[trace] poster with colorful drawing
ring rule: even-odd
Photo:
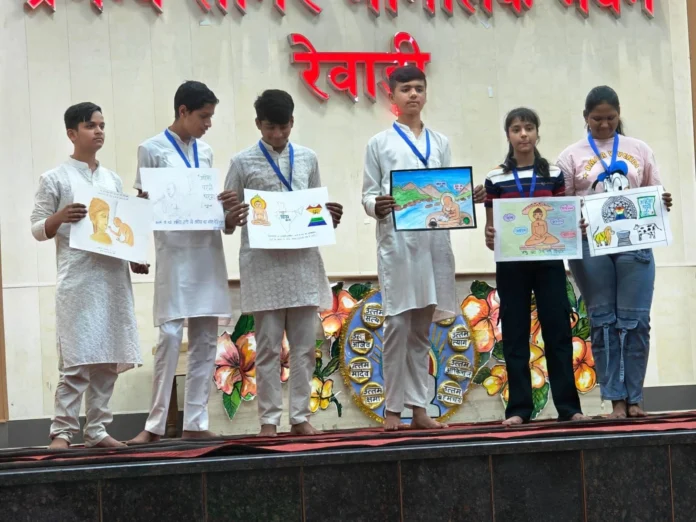
[[[670,245],[673,239],[667,212],[662,202],[663,186],[651,186],[616,192],[603,193],[584,197],[582,212],[588,224],[587,233],[591,257]]]
[[[266,249],[296,249],[335,244],[336,242],[332,218],[326,204],[329,200],[328,189],[324,187],[288,192],[273,192],[244,189],[244,199],[250,206],[247,228],[251,248]]]
[[[531,261],[565,259],[580,259],[582,255],[581,233],[579,226],[581,218],[579,197],[552,197],[550,198],[518,198],[493,200],[494,227],[496,231],[494,246],[495,258],[496,262],[517,261]]]
[[[74,194],[74,202],[84,204],[87,208],[88,214],[84,219],[71,225],[70,247],[138,263],[146,262],[150,238],[152,231],[152,204],[149,200],[98,189],[85,185],[76,187]]]
[[[218,170],[210,168],[143,168],[140,170],[143,189],[148,195],[153,204],[154,220],[153,230],[223,230],[225,218],[222,205],[218,198],[220,183]]]
[[[364,413],[377,422],[383,422],[385,417],[385,395],[383,365],[384,316],[381,293],[376,289],[369,293],[353,308],[344,325],[340,338],[341,368],[345,383],[352,393],[353,400]],[[443,421],[451,417],[463,403],[478,364],[474,348],[472,331],[467,322],[461,315],[449,320],[432,324],[429,335],[431,347],[428,359],[428,402],[426,411],[430,417]],[[406,408],[402,413],[402,419],[408,424],[412,418],[412,409]]]
[[[476,219],[473,192],[472,167],[454,167],[410,170],[396,170],[391,172],[391,195],[396,201],[396,208],[392,211],[396,230],[401,231],[476,228]]]

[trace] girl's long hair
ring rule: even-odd
[[[538,131],[540,127],[540,119],[536,112],[528,108],[520,107],[509,112],[506,117],[504,128],[507,137],[509,134],[509,130],[515,120],[525,123],[530,123],[534,125]],[[535,144],[534,151],[534,168],[537,174],[543,177],[548,177],[550,174],[550,168],[549,163],[546,159],[542,157],[538,149]],[[503,164],[502,164],[504,172],[511,172],[517,165],[512,144],[510,142],[508,153]]]

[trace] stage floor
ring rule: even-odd
[[[312,437],[280,436],[276,438],[240,437],[203,441],[166,440],[152,445],[109,450],[72,449],[53,453],[41,448],[0,451],[0,520],[100,520],[138,520],[343,521],[527,521],[696,521],[696,412],[652,416],[638,420],[612,421],[600,419],[579,423],[537,422],[507,430],[496,423],[453,425],[441,431],[405,431],[386,433],[379,428],[328,432]]]

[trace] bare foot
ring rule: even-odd
[[[137,445],[160,441],[161,437],[157,435],[146,430],[144,430],[137,435],[137,436],[130,440],[126,442],[126,445]]]
[[[613,409],[612,413],[608,415],[608,419],[625,419],[627,416],[627,410],[626,403],[623,399],[619,401],[612,401]]]
[[[190,439],[188,440],[194,439],[198,440],[205,439],[213,439],[219,437],[214,433],[208,430],[200,431],[191,431],[185,430],[182,434],[182,439]]]
[[[581,413],[576,413],[569,419],[572,421],[583,421],[588,420],[591,418],[585,415]]]
[[[524,424],[524,420],[519,416],[515,416],[508,418],[502,423],[504,427],[510,427]]]
[[[60,437],[57,437],[53,439],[48,447],[49,450],[60,450],[67,449],[71,446],[70,445],[68,441]]]
[[[297,424],[292,426],[290,432],[293,435],[299,435],[304,436],[321,434],[322,432],[313,427],[309,422],[302,422],[304,423]]]
[[[646,417],[647,413],[637,404],[632,404],[628,406],[628,416],[631,417]]]
[[[265,424],[261,426],[261,429],[257,436],[262,437],[276,437],[277,435],[277,429],[276,425],[270,424]]]
[[[107,436],[98,443],[91,447],[95,448],[110,448],[125,447],[125,444],[118,441],[110,436]]]
[[[384,427],[384,431],[395,431],[404,429],[408,429],[408,425],[401,422],[401,414],[394,412],[386,411]]]
[[[427,415],[425,408],[413,408],[413,419],[410,425],[411,429],[441,429],[449,427],[447,424],[441,423],[433,419]]]

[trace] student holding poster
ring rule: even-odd
[[[651,249],[641,250],[591,257],[586,237],[583,242],[583,259],[569,262],[571,271],[587,304],[592,327],[591,340],[603,400],[611,400],[613,405],[612,418],[639,417],[646,415],[639,405],[643,399],[643,384],[647,367],[650,332],[650,311],[654,289],[655,265]],[[568,147],[560,156],[557,164],[565,174],[566,192],[570,195],[584,196],[597,191],[613,192],[625,189],[660,185],[659,170],[652,150],[644,142],[624,135],[620,115],[620,105],[617,93],[611,87],[601,86],[591,90],[586,99],[584,117],[589,131],[587,137]],[[663,193],[663,202],[667,210],[673,205],[670,193]]]
[[[275,436],[281,419],[282,405],[280,351],[285,331],[290,347],[290,415],[291,433],[299,435],[312,435],[319,432],[309,423],[312,374],[315,369],[315,351],[318,320],[317,310],[331,307],[332,297],[319,248],[281,249],[255,249],[250,247],[247,221],[248,207],[242,213],[232,209],[227,215],[228,233],[232,233],[235,227],[243,226],[239,257],[242,313],[253,313],[255,323],[257,395],[261,430],[259,436]],[[288,93],[280,90],[267,90],[255,101],[256,121],[262,139],[232,158],[225,184],[226,191],[241,194],[247,189],[272,192],[290,192],[321,187],[317,156],[312,150],[290,142],[289,138],[294,124],[294,101]],[[259,224],[271,219],[265,211],[266,205],[260,196],[247,201],[252,205],[252,220]],[[325,203],[336,227],[340,222],[343,207],[337,203]]]
[[[445,136],[426,127],[421,119],[421,112],[426,102],[426,76],[421,70],[413,66],[395,68],[390,77],[391,101],[398,107],[399,117],[391,127],[370,139],[367,146],[364,171],[362,203],[367,214],[377,220],[378,271],[385,316],[383,363],[386,400],[385,430],[391,431],[403,428],[400,415],[406,406],[413,409],[412,427],[418,429],[436,429],[444,426],[426,414],[429,341],[428,337],[431,323],[456,316],[454,257],[448,230],[420,231],[396,231],[392,211],[397,205],[390,193],[390,171],[398,170],[451,167],[450,143]],[[485,195],[483,186],[474,188],[474,202],[483,202]]]
[[[184,411],[183,438],[207,438],[215,436],[208,430],[207,406],[217,344],[218,317],[231,317],[232,309],[228,289],[227,273],[220,230],[198,230],[194,231],[155,231],[156,263],[154,306],[154,323],[159,329],[159,340],[156,348],[151,409],[143,431],[128,443],[135,444],[157,441],[165,432],[167,415],[175,371],[178,362],[185,320],[188,319],[189,350]],[[169,128],[141,144],[138,150],[138,169],[134,186],[142,197],[149,197],[142,190],[140,168],[211,168],[213,161],[213,150],[200,139],[212,125],[212,120],[218,100],[206,85],[195,81],[187,81],[178,88],[174,100],[175,120]],[[232,194],[220,195],[226,208],[236,206],[236,196]]]
[[[101,108],[92,103],[81,103],[68,108],[64,118],[68,137],[74,145],[74,152],[66,162],[41,176],[31,217],[33,236],[39,241],[55,239],[57,255],[56,330],[60,375],[55,394],[55,412],[50,432],[52,450],[68,448],[74,435],[80,432],[79,414],[83,394],[86,401],[85,445],[89,447],[115,447],[124,445],[109,436],[106,430],[112,419],[109,403],[119,373],[142,364],[128,263],[121,259],[70,248],[71,225],[86,218],[96,220],[101,209],[73,202],[74,192],[84,186],[122,194],[122,182],[118,175],[102,167],[95,157],[104,144],[105,126]],[[135,273],[148,273],[147,265],[130,264]]]
[[[532,388],[544,382],[533,382],[529,367],[530,353],[530,325],[529,316],[534,292],[538,316],[545,342],[549,377],[554,403],[559,415],[559,420],[584,420],[573,374],[573,351],[565,268],[562,260],[524,261],[498,262],[496,268],[496,281],[500,301],[503,347],[509,385],[509,396],[503,425],[510,426],[529,422],[534,409]],[[550,167],[536,147],[540,122],[537,114],[528,108],[517,108],[507,115],[504,127],[509,144],[509,152],[503,164],[488,174],[485,185],[487,194],[485,206],[487,211],[486,244],[493,251],[496,232],[493,223],[493,200],[500,198],[535,198],[564,196],[564,174],[556,167]],[[543,213],[543,203],[533,210],[532,239],[536,243],[551,243],[555,240],[544,223],[535,230],[534,224],[540,224]]]

